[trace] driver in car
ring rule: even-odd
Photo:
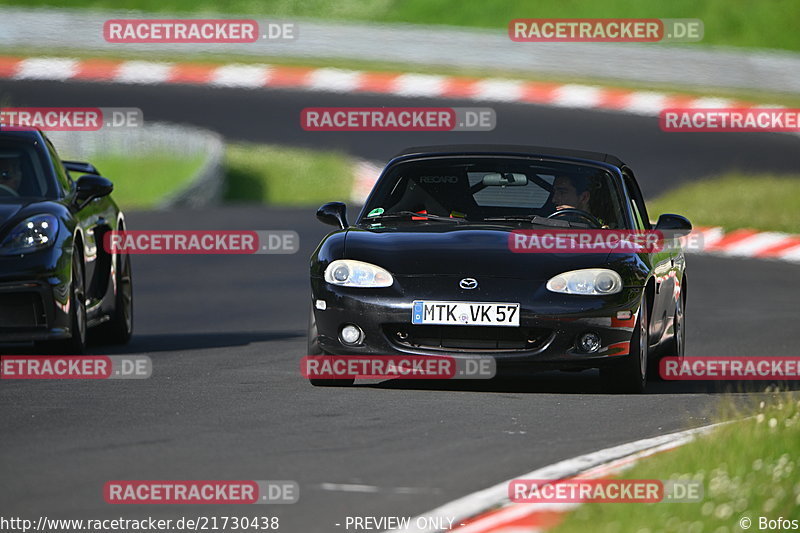
[[[569,209],[567,208],[578,209],[591,213],[590,206],[590,202],[591,194],[589,190],[589,180],[585,177],[561,175],[555,178],[553,185],[552,203],[556,206],[556,210]]]
[[[0,188],[12,193],[16,196],[20,186],[22,177],[22,173],[19,158],[13,157],[0,157]]]
[[[575,209],[583,211],[596,218],[600,228],[605,229],[610,227],[604,220],[606,217],[596,212],[598,209],[592,207],[592,196],[590,191],[592,188],[592,178],[586,176],[564,175],[557,175],[553,183],[552,202],[555,206],[554,214],[567,209]],[[602,194],[593,202],[602,204]]]

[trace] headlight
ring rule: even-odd
[[[5,255],[12,255],[28,253],[50,247],[55,242],[58,231],[58,221],[53,215],[36,215],[23,221],[16,226],[0,244],[0,254]]]
[[[546,288],[553,292],[569,294],[592,295],[605,295],[619,293],[622,289],[622,279],[618,273],[609,269],[584,269],[566,272],[558,275],[550,279],[547,283]]]
[[[389,272],[378,266],[363,262],[354,260],[335,260],[329,264],[325,271],[324,278],[328,283],[341,286],[374,288],[377,287],[390,287],[393,283],[393,278]]]

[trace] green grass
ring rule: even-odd
[[[800,519],[800,397],[795,392],[775,395],[757,407],[753,406],[755,416],[723,426],[685,446],[644,460],[622,474],[623,479],[699,480],[703,482],[705,497],[698,503],[589,503],[581,506],[552,532],[566,533],[590,531],[600,533],[649,532],[737,532],[742,530],[738,525],[741,518],[746,517],[753,521],[749,531],[760,531],[758,517]],[[732,415],[742,418],[754,412],[730,407],[726,417]]]
[[[114,185],[113,198],[123,209],[134,208],[152,208],[168,195],[176,191],[183,185],[187,183],[200,168],[203,162],[203,155],[191,157],[177,157],[173,154],[153,153],[146,156],[99,155],[91,158],[91,162],[95,164],[104,176],[113,181]]]
[[[261,145],[235,144],[227,146],[225,164],[226,193],[224,201],[296,206],[321,204],[328,201],[349,199],[352,181],[353,163],[349,157],[340,153]],[[152,153],[146,156],[100,155],[90,158],[100,172],[114,182],[114,198],[122,208],[146,209],[155,207],[168,196],[185,186],[201,167],[204,156],[177,157],[173,154]]]
[[[800,176],[749,175],[733,174],[722,177],[704,180],[681,186],[659,197],[647,202],[648,214],[653,221],[662,213],[676,213],[686,216],[695,226],[721,226],[727,230],[747,228],[769,231],[781,231],[800,234]]]
[[[208,15],[216,13],[261,16],[321,18],[335,20],[440,24],[505,29],[512,18],[568,18],[585,17],[608,18],[701,18],[705,26],[704,44],[800,50],[800,41],[797,37],[797,29],[800,25],[800,11],[795,0],[738,0],[674,0],[662,3],[651,3],[629,0],[489,0],[466,2],[459,0],[230,0],[223,3],[213,0],[2,0],[6,5],[49,6],[140,10],[158,12],[190,13]]]
[[[350,195],[352,179],[352,162],[347,156],[334,152],[321,152],[303,149],[244,144],[228,145],[225,162],[227,185],[225,200],[229,202],[245,202],[288,205],[308,205],[319,204],[334,200],[347,200]]]

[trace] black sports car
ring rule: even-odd
[[[310,260],[312,295],[308,355],[446,355],[458,358],[493,357],[501,370],[598,368],[616,391],[643,392],[649,374],[657,373],[657,358],[667,354],[682,357],[684,349],[684,316],[687,282],[684,256],[679,248],[611,250],[606,253],[586,252],[520,253],[509,245],[515,233],[546,229],[641,231],[665,230],[685,236],[691,229],[689,221],[678,215],[663,214],[652,229],[643,199],[631,169],[613,155],[578,151],[520,146],[477,145],[410,148],[393,158],[385,168],[354,225],[348,226],[344,203],[327,203],[316,212],[320,221],[340,227],[323,239]],[[348,385],[352,380],[311,380],[314,385]]]
[[[51,142],[40,131],[0,131],[0,343],[36,342],[45,352],[71,355],[83,353],[89,330],[93,339],[111,343],[127,343],[132,333],[132,281],[129,255],[109,255],[102,246],[104,232],[125,229],[124,215],[110,196],[113,184],[88,163],[61,160]]]

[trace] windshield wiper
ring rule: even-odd
[[[568,228],[574,227],[581,228],[585,228],[589,227],[587,224],[562,220],[551,219],[537,215],[507,215],[509,216],[489,217],[482,219],[482,221],[497,221],[501,222],[505,221],[514,222],[524,222],[536,225],[555,227]]]
[[[399,212],[387,213],[370,217],[366,217],[361,221],[366,224],[370,221],[390,219],[420,218],[425,220],[446,221],[459,223],[466,222],[466,219],[459,217],[450,217],[432,214],[418,213],[411,211],[397,211]]]

